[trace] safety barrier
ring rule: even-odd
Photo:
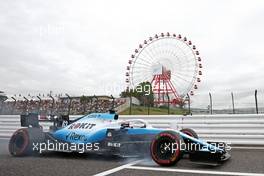
[[[264,145],[264,115],[260,114],[242,114],[240,115],[198,115],[190,116],[168,115],[121,115],[120,119],[124,120],[129,119],[141,119],[145,120],[149,123],[154,127],[159,128],[169,128],[179,130],[183,128],[191,128],[195,130],[199,135],[199,137],[209,141],[216,141],[227,142],[232,144],[243,145]],[[14,131],[20,127],[20,117],[17,115],[0,115],[0,137],[10,137]],[[51,123],[49,122],[42,122],[41,125],[43,126],[44,130],[48,130]],[[71,119],[73,119],[81,116],[70,116]]]

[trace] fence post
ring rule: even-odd
[[[190,101],[190,97],[188,93],[187,92],[188,104],[188,114],[190,115],[191,114]]]
[[[14,109],[16,108],[16,104],[17,100],[13,97],[10,97],[14,100],[13,109],[12,107],[12,112],[10,113],[14,114]]]
[[[256,111],[257,115],[258,113],[258,105],[257,94],[257,90],[255,90],[255,99]]]
[[[50,93],[49,96],[52,100],[52,108],[50,113],[52,116],[54,111],[55,99],[54,98]]]
[[[40,114],[41,105],[42,101],[40,97],[38,96],[36,97],[39,99],[38,110],[38,114]]]
[[[231,92],[232,102],[233,115],[234,114],[235,114],[234,99],[233,92]]]
[[[68,115],[70,115],[71,107],[72,102],[72,98],[66,93],[65,95],[69,98],[70,101],[68,107]]]
[[[210,92],[209,91],[210,104],[210,114],[213,114],[212,99],[212,97]]]
[[[28,109],[27,110],[29,100],[24,96],[23,98],[26,100],[26,104],[24,106],[24,113],[27,113]]]
[[[130,94],[130,102],[129,115],[131,115],[132,111],[132,96]]]
[[[113,95],[111,95],[112,102],[112,106],[111,110],[114,110],[115,106],[115,97],[114,99]]]
[[[148,115],[150,115],[150,101],[148,99]]]
[[[4,105],[4,101],[0,100],[0,113],[1,115],[2,111]]]
[[[167,92],[167,97],[168,101],[167,99],[168,103],[168,116],[170,113],[170,98]]]
[[[150,115],[150,96],[151,95],[147,96],[148,106],[148,115]]]

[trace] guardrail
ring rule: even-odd
[[[153,127],[160,128],[170,128],[174,129],[179,130],[183,128],[191,128],[195,130],[199,135],[199,137],[209,141],[218,141],[231,143],[233,145],[264,145],[264,115],[258,114],[245,114],[241,115],[199,115],[189,116],[167,115],[126,115],[121,115],[120,118],[124,120],[129,119],[142,119],[148,121]],[[10,137],[14,131],[20,127],[20,117],[17,115],[0,115],[0,137]],[[41,124],[46,131],[52,123],[49,122],[42,122]],[[81,116],[70,116],[71,119],[73,119]]]

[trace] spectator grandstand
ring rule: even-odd
[[[63,114],[67,114],[76,115],[89,113],[94,112],[107,112],[111,109],[115,109],[119,106],[123,105],[127,100],[124,98],[115,98],[108,96],[82,96],[72,97],[66,96],[56,97],[48,96],[46,97],[42,96],[30,97],[30,98],[19,96],[19,98],[15,97],[11,97],[4,101],[2,101],[1,105],[0,114],[12,114],[16,115],[30,112],[39,113],[40,115]]]

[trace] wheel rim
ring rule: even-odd
[[[15,147],[19,149],[23,148],[25,141],[23,135],[20,133],[15,137],[14,142]]]
[[[25,131],[21,130],[18,131],[11,137],[9,146],[9,150],[12,155],[17,155],[15,156],[23,155],[25,150],[29,143],[28,136],[27,138],[27,133]]]
[[[167,139],[164,139],[160,141],[158,141],[156,145],[157,157],[161,159],[162,160],[167,160],[171,159],[171,158],[173,155],[174,154],[171,148],[171,146],[173,143],[173,141],[169,138],[165,138]]]
[[[155,162],[161,165],[170,165],[174,163],[179,157],[180,153],[180,144],[177,138],[175,137],[172,138],[170,134],[163,134],[161,135],[165,135],[156,140],[152,142],[151,151],[152,157]],[[166,149],[166,143],[168,147],[168,143],[170,143],[170,147],[173,143],[174,144],[174,148],[172,151],[172,147],[170,150]],[[169,136],[166,136],[167,135]]]

